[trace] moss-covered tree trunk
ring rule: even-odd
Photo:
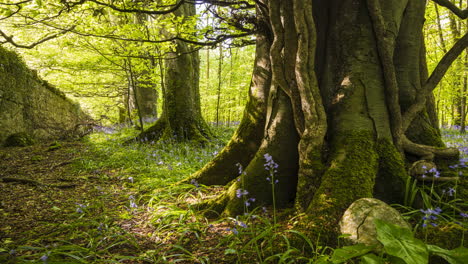
[[[435,157],[454,158],[458,156],[458,150],[444,148],[437,128],[433,110],[434,103],[431,92],[455,57],[466,47],[466,36],[449,52],[429,78],[425,62],[425,52],[422,34],[425,0],[339,0],[325,1],[281,0],[266,0],[258,5],[259,19],[269,26],[262,31],[266,36],[273,35],[273,40],[269,52],[269,60],[271,64],[271,80],[265,117],[266,123],[260,147],[240,175],[233,165],[228,175],[238,175],[238,179],[230,183],[226,192],[208,203],[212,208],[230,215],[241,214],[245,209],[245,202],[255,205],[268,205],[275,201],[277,206],[285,206],[295,204],[297,209],[320,217],[330,223],[336,223],[345,209],[355,200],[365,197],[376,197],[388,202],[400,202],[404,193],[403,186],[408,175],[407,168],[412,162],[423,159],[432,161]],[[218,168],[216,159],[209,165],[211,169],[208,183],[224,183],[233,178],[224,178],[226,167]],[[265,61],[264,49],[257,49],[257,61]],[[234,164],[244,157],[231,156],[225,163]],[[258,38],[259,47],[266,38]],[[205,175],[205,168],[195,175]]]
[[[152,141],[162,139],[172,139],[178,141],[182,141],[189,140],[204,143],[212,137],[209,129],[201,114],[199,87],[199,79],[200,65],[198,52],[193,49],[186,43],[179,40],[175,40],[175,52],[169,53],[165,63],[165,83],[163,93],[163,111],[159,120],[152,126],[138,136],[137,140]],[[196,14],[195,5],[187,3],[183,5],[174,12],[175,16],[182,17],[190,17]]]
[[[190,177],[200,183],[207,185],[223,185],[234,179],[239,175],[238,171],[239,167],[244,168],[249,164],[260,146],[263,137],[265,125],[267,99],[271,81],[271,66],[269,54],[272,40],[270,34],[268,34],[268,27],[264,13],[258,10],[258,27],[263,34],[258,34],[256,44],[256,55],[250,87],[248,100],[240,123],[238,128],[225,148],[210,162]]]

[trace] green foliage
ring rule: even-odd
[[[425,244],[421,240],[414,238],[411,231],[407,229],[376,219],[375,221],[377,233],[377,237],[380,242],[384,245],[384,249],[386,253],[392,256],[400,258],[407,264],[428,263],[429,255]]]

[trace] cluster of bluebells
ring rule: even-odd
[[[236,219],[234,223],[235,227],[231,228],[227,228],[226,231],[231,232],[235,235],[238,235],[239,231],[238,231],[237,227],[245,228],[249,227],[244,222],[240,221],[236,218]]]
[[[429,209],[425,210],[421,209],[420,211],[425,215],[422,217],[423,223],[422,227],[427,227],[427,225],[428,223],[433,226],[437,226],[437,223],[436,225],[435,220],[437,220],[437,215],[439,215],[442,211],[443,210],[438,207],[434,209]]]
[[[425,165],[421,167],[424,169],[425,169],[425,173],[421,176],[424,178],[428,177],[427,176],[426,173],[429,174],[430,174],[435,178],[439,178],[440,176],[440,172],[434,167],[428,170],[427,169],[426,171],[427,167]]]
[[[264,157],[266,161],[264,165],[265,169],[271,172],[269,173],[271,174],[275,173],[277,172],[278,164],[274,161],[272,156],[270,154],[266,153],[265,155],[264,153]]]
[[[199,183],[194,179],[193,179],[189,182],[197,188],[200,187]]]
[[[458,176],[463,176],[463,172],[460,170],[458,169],[463,169],[468,167],[468,165],[466,163],[468,160],[466,159],[460,159],[459,163],[458,164],[450,165],[449,168],[452,169],[458,170]]]
[[[256,199],[252,197],[248,199],[245,201],[245,206],[249,207],[251,204],[251,203],[255,202]]]
[[[236,197],[239,198],[244,197],[242,196],[246,196],[250,193],[246,190],[241,189],[237,189],[236,192]]]
[[[130,208],[137,208],[138,206],[135,201],[135,199],[133,195],[131,195],[129,196]]]
[[[84,213],[84,209],[88,208],[86,207],[88,206],[78,203],[75,204],[77,205],[76,212],[82,214]]]

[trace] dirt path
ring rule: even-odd
[[[112,182],[104,182],[102,178],[92,174],[76,171],[73,165],[86,150],[85,146],[81,143],[62,142],[58,145],[39,145],[28,147],[0,148],[0,241],[10,240],[20,244],[30,240],[34,240],[54,231],[57,223],[62,223],[75,214],[80,205],[102,194],[103,187]]]

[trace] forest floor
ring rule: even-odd
[[[227,128],[217,131],[220,136],[213,144],[202,149],[189,144],[173,144],[159,143],[126,145],[122,139],[133,136],[127,132],[113,134],[98,133],[81,141],[71,142],[53,142],[26,147],[0,148],[0,263],[218,263],[253,263],[262,262],[279,250],[283,252],[282,258],[299,261],[304,251],[312,251],[317,256],[331,254],[331,249],[319,246],[310,241],[306,241],[310,248],[291,249],[286,235],[277,233],[272,221],[270,213],[259,210],[251,213],[252,218],[221,218],[211,221],[196,213],[196,203],[218,194],[224,187],[207,187],[196,184],[175,184],[194,172],[215,156],[229,138],[234,128]],[[459,148],[468,155],[468,136],[452,134],[445,137],[451,145]],[[281,249],[273,245],[283,239]],[[291,234],[301,237],[301,233],[289,230]],[[285,257],[284,251],[291,255]]]

